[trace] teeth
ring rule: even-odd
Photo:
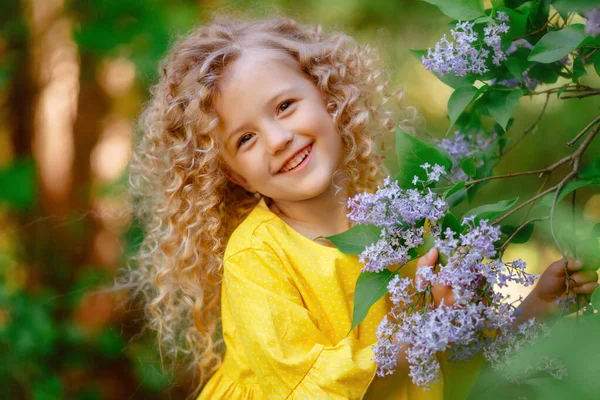
[[[309,153],[311,149],[311,147],[307,147],[305,150],[300,153],[287,163],[284,166],[281,170],[281,172],[286,172],[294,168],[304,160],[305,158]]]

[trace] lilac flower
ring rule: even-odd
[[[510,19],[507,13],[505,12],[497,12],[496,16],[496,20],[503,22],[509,22]]]
[[[484,30],[483,43],[478,43],[478,33],[473,31],[474,23],[458,21],[454,30],[451,30],[453,41],[448,41],[445,34],[435,45],[434,50],[428,49],[427,56],[421,57],[425,68],[442,76],[452,71],[456,76],[464,76],[469,73],[481,75],[489,71],[486,65],[486,60],[491,51],[483,47],[483,44],[487,45],[493,52],[492,62],[497,66],[506,58],[506,54],[502,51],[500,34],[505,34],[510,28],[504,22],[509,20],[507,13],[498,12],[496,19],[500,24],[489,24]]]
[[[592,36],[596,36],[596,35],[600,34],[600,8],[594,8],[585,15],[587,22],[585,29],[586,33]]]
[[[497,135],[494,133],[490,136],[480,132],[476,135],[465,135],[456,130],[453,138],[446,138],[437,141],[438,146],[442,148],[448,152],[451,158],[454,167],[447,176],[451,181],[456,182],[462,180],[468,180],[469,178],[460,167],[462,161],[478,153],[486,150],[495,143]],[[476,163],[476,167],[479,167],[484,163],[480,160]]]
[[[506,55],[503,51],[501,45],[501,39],[499,34],[504,34],[508,32],[509,28],[506,24],[502,23],[497,25],[488,25],[488,27],[484,28],[484,34],[485,36],[484,41],[487,45],[491,47],[494,53],[492,60],[494,65],[498,66],[506,59]]]
[[[529,378],[533,374],[539,374],[539,372],[545,372],[555,379],[561,379],[568,374],[566,369],[562,363],[556,359],[551,357],[545,357],[541,359],[533,365],[528,365],[524,367],[518,363],[515,363],[514,357],[519,351],[539,338],[548,336],[550,332],[549,328],[544,324],[536,322],[533,318],[521,324],[516,330],[510,330],[503,332],[501,336],[487,346],[483,350],[484,355],[494,369],[501,373],[510,381],[516,383],[520,383]]]

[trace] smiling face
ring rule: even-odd
[[[259,49],[247,51],[227,69],[220,86],[220,93],[215,100],[215,108],[221,121],[217,133],[222,155],[235,182],[250,192],[258,192],[276,202],[297,202],[315,198],[331,191],[332,177],[342,158],[342,140],[334,125],[332,117],[326,110],[325,101],[320,91],[301,70],[297,62],[290,56],[280,51]]]

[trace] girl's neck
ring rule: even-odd
[[[303,201],[292,202],[280,201],[272,201],[269,208],[290,226],[303,235],[313,239],[319,236],[329,236],[338,234],[349,229],[350,225],[347,218],[346,197],[344,192],[340,191],[337,196],[334,194],[327,196],[319,196],[315,198]]]

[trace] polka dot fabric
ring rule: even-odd
[[[343,254],[339,250],[316,243],[295,231],[275,214],[261,201],[232,234],[225,253],[222,289],[222,322],[226,353],[223,363],[204,388],[197,400],[214,399],[360,399],[364,398],[391,399],[441,399],[443,388],[441,382],[426,393],[412,386],[408,380],[393,376],[374,380],[376,368],[371,347],[375,342],[375,334],[378,324],[389,309],[385,297],[375,304],[364,321],[349,334],[352,318],[354,289],[361,267],[356,256]],[[366,392],[373,380],[373,388]]]

